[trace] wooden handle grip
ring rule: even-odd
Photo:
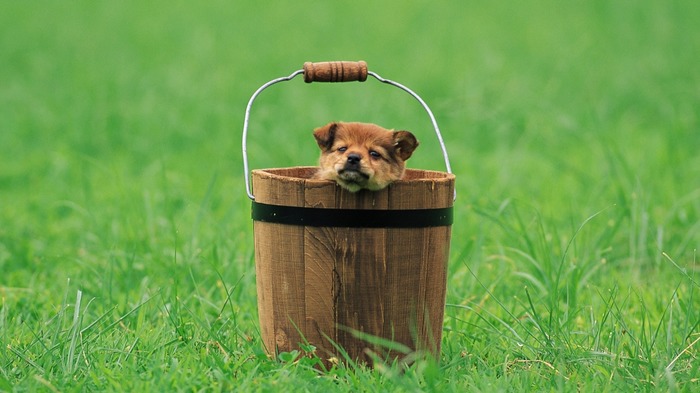
[[[317,82],[346,82],[355,81],[364,82],[367,78],[368,72],[366,62],[362,61],[353,62],[349,61],[334,61],[330,62],[306,62],[303,67],[304,73],[304,80],[306,83]]]

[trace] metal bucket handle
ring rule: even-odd
[[[288,76],[271,80],[257,89],[251,97],[246,107],[242,137],[242,147],[244,170],[244,175],[247,195],[252,200],[256,199],[252,193],[247,151],[247,137],[250,112],[253,102],[262,91],[276,83],[288,81],[303,73],[305,82],[346,82],[355,81],[364,82],[369,75],[384,83],[400,88],[416,99],[423,107],[429,116],[442,151],[447,173],[452,173],[448,155],[445,144],[434,116],[427,104],[414,92],[402,84],[381,77],[372,71],[368,71],[366,62],[332,61],[334,62],[319,62],[315,63],[309,62],[304,63],[303,69],[294,72]]]

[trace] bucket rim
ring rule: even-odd
[[[334,183],[330,180],[312,178],[313,174],[320,168],[317,166],[295,166],[293,167],[281,167],[254,169],[252,173],[280,180],[307,182],[321,184]],[[448,182],[456,180],[455,174],[448,172],[433,170],[410,168],[406,168],[402,179],[396,180],[391,184],[401,184],[421,182]],[[298,172],[298,176],[293,174]]]

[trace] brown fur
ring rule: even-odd
[[[407,131],[390,131],[374,124],[360,123],[333,122],[314,130],[314,136],[321,150],[321,156],[319,162],[320,168],[314,178],[334,181],[351,192],[355,192],[361,189],[380,190],[402,177],[405,169],[405,163],[419,144],[414,135]]]

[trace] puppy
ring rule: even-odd
[[[321,151],[319,163],[320,168],[313,178],[334,181],[342,187],[352,192],[356,192],[362,189],[375,190],[380,190],[402,177],[405,169],[405,162],[412,154],[419,144],[414,135],[407,131],[391,131],[374,124],[358,123],[333,122],[314,130],[314,136]]]

